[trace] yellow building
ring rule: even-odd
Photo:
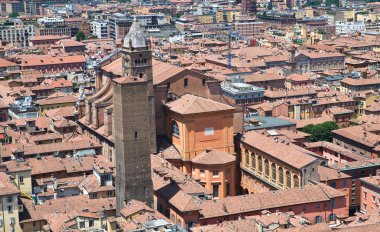
[[[76,96],[64,94],[65,93],[54,93],[46,98],[36,101],[37,106],[38,104],[39,110],[39,114],[44,117],[46,109],[47,110],[54,109],[69,106],[75,106],[76,103],[78,99]]]
[[[306,180],[317,180],[318,178],[317,168],[320,161],[316,158],[304,152],[298,150],[278,140],[275,140],[255,131],[250,131],[244,134],[241,144],[241,162],[240,167],[242,171],[241,176],[241,184],[244,194],[252,193],[269,192],[267,191],[281,189],[298,188],[303,186],[307,183]]]
[[[198,22],[203,24],[212,23],[214,22],[214,15],[199,15],[198,17],[197,15]]]
[[[0,220],[0,231],[15,232],[22,232],[19,224],[19,210],[18,199],[19,189],[15,186],[13,181],[11,177],[3,172],[0,172],[0,197],[1,201]]]
[[[228,23],[234,22],[236,17],[241,15],[241,12],[239,11],[227,11],[225,12],[226,18]]]

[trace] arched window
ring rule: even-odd
[[[269,161],[267,160],[264,161],[265,167],[265,178],[269,179]]]
[[[172,134],[175,136],[179,137],[180,133],[179,134],[179,129],[178,125],[176,121],[173,121],[172,124]]]
[[[284,172],[282,167],[280,167],[279,170],[279,182],[282,187],[284,183]]]
[[[262,174],[263,165],[262,162],[262,158],[260,155],[258,158],[258,163],[259,167],[258,168],[259,174]]]
[[[293,178],[294,185],[295,189],[297,187],[299,187],[299,177],[296,175],[294,175]]]
[[[272,170],[272,182],[275,183],[276,183],[277,179],[276,181],[277,177],[276,178],[277,173],[276,166],[273,162],[271,166]]]
[[[251,155],[251,159],[252,165],[251,167],[254,172],[256,169],[256,156],[252,151]]]
[[[291,175],[289,171],[287,171],[286,174],[286,184],[287,188],[291,188]]]
[[[249,163],[250,165],[249,160],[249,151],[247,150],[245,150],[245,166],[248,167],[249,167]]]

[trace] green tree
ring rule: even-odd
[[[268,11],[269,10],[272,10],[273,9],[273,5],[272,1],[270,1],[267,6]]]
[[[19,14],[18,12],[13,12],[9,14],[9,17],[12,18],[16,18],[20,15]]]
[[[77,41],[81,41],[86,39],[86,37],[83,31],[79,31],[76,35],[76,39]]]
[[[312,142],[323,141],[327,141],[331,142],[332,140],[332,131],[338,129],[338,125],[334,122],[333,121],[329,121],[321,124],[311,125],[313,124],[308,125],[303,128],[303,132],[310,134],[310,136],[309,140]]]
[[[333,5],[338,6],[339,6],[339,0],[326,0],[326,5],[329,6]]]

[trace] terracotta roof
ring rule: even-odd
[[[18,194],[20,192],[19,190],[11,180],[11,176],[8,175],[3,172],[0,172],[0,196],[10,195],[14,194]]]
[[[318,148],[320,147],[325,148],[338,153],[342,155],[350,158],[354,160],[369,160],[369,159],[365,157],[358,154],[356,154],[350,150],[344,148],[340,146],[330,142],[324,141],[320,141],[316,142],[308,143],[303,144],[307,147],[305,148]]]
[[[71,38],[69,36],[61,35],[48,35],[44,36],[34,36],[29,38],[29,40],[33,41],[37,41],[42,40],[40,41],[47,40],[56,40],[67,39]]]
[[[73,114],[75,110],[75,106],[64,106],[66,107],[62,107],[48,110],[45,111],[46,116],[50,117],[50,118],[59,116],[60,117],[66,118],[69,117],[73,117]]]
[[[242,142],[247,144],[255,149],[257,149],[281,161],[298,169],[300,169],[307,165],[311,164],[318,159],[299,150],[291,148],[291,147],[281,142],[277,142],[271,138],[255,131],[250,131],[245,133],[242,139]]]
[[[190,94],[186,94],[184,95],[178,99],[172,102],[167,103],[166,105],[170,110],[179,114],[185,115],[188,114],[195,114],[213,112],[217,112],[229,110],[234,110],[234,108],[228,105],[224,104],[208,99],[200,97]]]
[[[75,104],[78,99],[78,98],[72,95],[64,95],[56,93],[55,93],[51,95],[44,99],[42,99],[35,102],[39,105],[45,106],[46,105],[60,104],[71,103]]]
[[[56,213],[66,213],[76,211],[81,211],[86,210],[91,213],[99,213],[106,210],[106,211],[115,210],[116,204],[115,198],[108,198],[90,199],[88,195],[81,195],[77,196],[70,196],[63,198],[48,200],[43,204],[39,205],[35,205],[32,200],[21,198],[21,200],[24,206],[24,211],[20,217],[20,223],[26,222],[43,220],[45,215]]]
[[[218,150],[212,149],[214,150],[207,150],[199,154],[195,157],[192,160],[193,163],[209,165],[215,165],[231,163],[236,161],[236,157],[235,156],[228,153],[223,152]]]
[[[56,64],[65,64],[80,63],[84,63],[87,61],[86,60],[83,55],[64,56],[60,56],[54,57],[53,56],[47,57],[45,56],[41,57],[37,55],[32,58],[25,59],[21,59],[21,62],[22,60],[21,66],[42,66]]]
[[[345,78],[340,82],[342,83],[353,86],[373,85],[379,85],[380,83],[380,78],[370,78],[366,79],[362,78],[357,79],[351,78]]]
[[[340,197],[345,197],[346,194],[323,184],[319,184],[317,185],[305,185],[302,189],[298,188],[262,193],[244,195],[240,196],[229,197],[222,199],[209,201],[205,201],[202,206],[201,213],[201,218],[209,218],[226,216],[231,215],[238,215],[247,212],[252,212],[290,206],[307,204],[309,203],[330,201],[330,199]]]
[[[13,62],[11,62],[7,60],[0,58],[0,67],[3,68],[7,68],[13,66],[17,66],[17,64]]]
[[[318,166],[318,173],[320,177],[320,181],[325,181],[334,180],[351,178],[352,177],[344,173],[331,168],[322,166]]]
[[[152,63],[153,67],[153,81],[154,85],[160,84],[161,83],[175,75],[176,75],[184,71],[185,71],[185,69],[168,63],[163,62],[153,59]]]

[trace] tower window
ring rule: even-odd
[[[175,136],[179,137],[180,133],[179,134],[179,129],[178,125],[176,121],[173,121],[172,124],[172,134]]]
[[[185,88],[188,87],[188,79],[186,77],[184,80],[184,86]]]
[[[206,84],[206,79],[202,79],[202,85],[205,86]]]
[[[138,137],[138,133],[139,132],[135,131],[135,139],[139,138]]]

